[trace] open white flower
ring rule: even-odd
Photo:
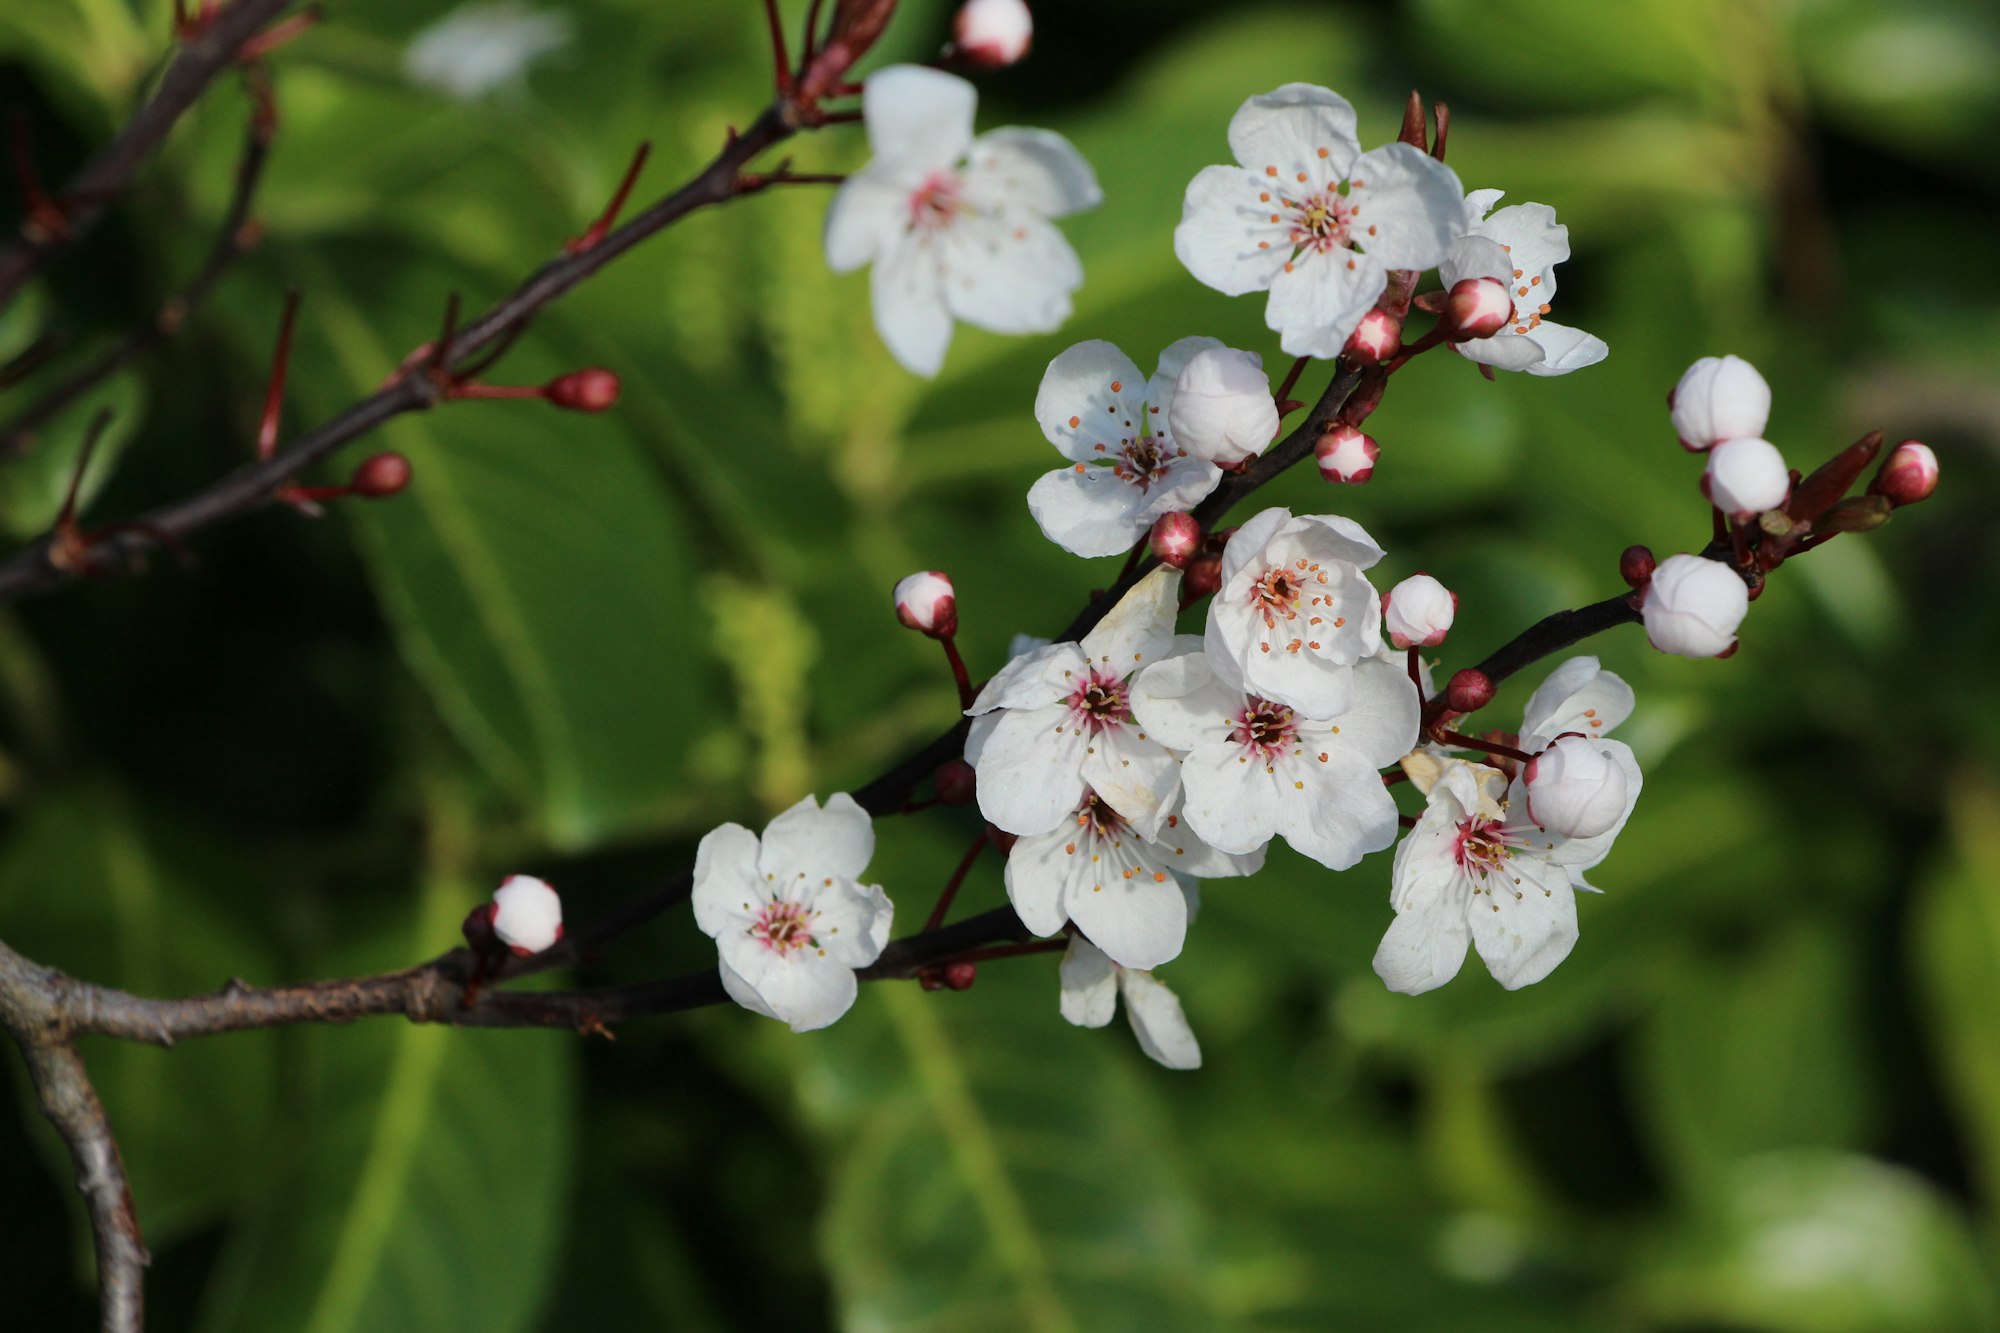
[[[1253,874],[1264,864],[1262,850],[1238,857],[1217,852],[1200,841],[1177,814],[1169,814],[1150,838],[1126,821],[1093,793],[1087,793],[1072,819],[1046,834],[1018,839],[1009,853],[1004,877],[1009,898],[1025,925],[1037,934],[1049,937],[1071,921],[1117,964],[1142,969],[1161,965],[1181,953],[1190,916],[1180,877],[1215,878]]]
[[[1539,377],[1561,375],[1603,361],[1609,350],[1596,336],[1547,320],[1556,289],[1554,267],[1570,257],[1567,227],[1557,223],[1554,209],[1539,203],[1517,204],[1488,213],[1504,192],[1485,188],[1466,195],[1463,234],[1440,267],[1440,278],[1447,289],[1467,278],[1493,278],[1503,283],[1513,301],[1513,319],[1491,337],[1452,344],[1455,350],[1470,360],[1504,370],[1524,370]]]
[[[1444,260],[1463,224],[1463,189],[1451,169],[1408,144],[1396,143],[1361,154],[1353,108],[1345,99],[1323,87],[1294,82],[1246,101],[1231,120],[1228,139],[1239,166],[1207,166],[1189,184],[1175,238],[1176,255],[1198,281],[1232,296],[1268,288],[1267,325],[1280,333],[1283,351],[1292,356],[1335,357],[1384,290],[1390,270],[1425,270]]]
[[[1180,775],[1185,802],[1181,812],[1195,833],[1220,852],[1246,855],[1281,835],[1296,850],[1337,871],[1393,844],[1398,826],[1395,806],[1378,771],[1400,760],[1417,742],[1420,707],[1415,688],[1402,667],[1371,658],[1352,668],[1351,706],[1332,719],[1316,718],[1226,683],[1213,669],[1213,656],[1190,652],[1142,670],[1132,686],[1132,707],[1149,736],[1184,754]]]
[[[703,837],[697,852],[691,901],[698,926],[718,942],[720,979],[733,1000],[752,1011],[779,1019],[800,1032],[828,1026],[850,1009],[858,990],[855,970],[874,962],[888,942],[893,908],[881,887],[857,882],[872,856],[875,835],[869,817],[848,794],[832,795],[822,810],[810,796],[771,820],[761,840],[741,825],[725,824]]]
[[[1220,585],[1211,599],[1205,641],[1216,674],[1227,683],[1315,718],[1332,718],[1347,710],[1352,696],[1352,666],[1381,648],[1382,604],[1363,572],[1382,559],[1383,551],[1357,523],[1335,516],[1293,516],[1289,510],[1272,507],[1240,526],[1223,551]]]
[[[1186,1070],[1201,1067],[1200,1049],[1176,995],[1147,971],[1121,967],[1084,938],[1072,938],[1060,967],[1062,1016],[1074,1025],[1096,1028],[1108,1025],[1115,1011],[1118,994],[1124,994],[1128,1021],[1144,1053],[1167,1068]]]
[[[1047,130],[1008,128],[972,137],[976,90],[960,77],[916,66],[891,66],[867,77],[862,107],[874,160],[840,186],[827,215],[825,242],[829,265],[841,273],[872,263],[871,288],[876,328],[897,360],[917,374],[936,375],[950,343],[954,318],[1000,333],[1045,333],[1059,327],[1071,311],[1070,294],[1082,283],[1082,269],[1073,249],[1048,219],[1096,206],[1102,197],[1092,169],[1067,140]]]
[[[986,819],[1005,831],[1025,837],[1051,832],[1075,815],[1088,789],[1149,837],[1161,827],[1177,787],[1177,766],[1168,751],[1133,722],[1129,677],[1171,651],[1180,572],[1162,566],[1141,579],[1081,642],[1052,643],[1011,661],[988,683],[967,713],[973,717],[964,756],[976,769],[979,808]]]
[[[1049,363],[1038,392],[1034,413],[1046,437],[1071,463],[1038,479],[1028,493],[1028,508],[1047,537],[1075,555],[1090,557],[1122,553],[1138,541],[1161,515],[1189,510],[1214,489],[1221,477],[1219,466],[1177,444],[1170,409],[1177,378],[1193,355],[1223,345],[1214,338],[1192,337],[1179,340],[1162,352],[1155,375],[1146,381],[1128,356],[1108,342],[1093,340],[1070,347]]]

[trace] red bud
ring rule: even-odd
[[[934,787],[941,803],[954,806],[971,806],[976,799],[976,772],[964,759],[955,757],[939,765],[933,776]]]
[[[399,493],[407,487],[411,479],[412,467],[406,457],[397,452],[384,452],[369,457],[357,467],[350,480],[350,488],[354,494],[369,498],[385,498]]]
[[[1188,513],[1170,513],[1160,517],[1153,526],[1149,538],[1149,546],[1152,553],[1162,564],[1185,570],[1196,556],[1202,543],[1201,525]]]
[[[1643,545],[1634,545],[1627,548],[1620,556],[1620,576],[1634,589],[1642,588],[1650,579],[1656,567],[1656,558],[1649,548]]]
[[[944,970],[944,984],[953,990],[962,991],[968,989],[975,983],[977,972],[976,964],[968,961],[961,961],[948,964]]]
[[[1446,688],[1447,703],[1454,712],[1465,714],[1473,713],[1490,703],[1495,693],[1495,687],[1489,677],[1475,669],[1462,669],[1452,676]]]
[[[583,412],[602,412],[615,406],[619,400],[621,385],[619,377],[612,371],[600,368],[586,368],[559,377],[545,385],[545,395],[550,403],[562,409]]]
[[[1212,594],[1220,587],[1221,559],[1220,554],[1204,553],[1191,561],[1187,567],[1183,583],[1183,597],[1190,602]]]

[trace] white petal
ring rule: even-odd
[[[942,292],[933,249],[923,237],[912,235],[880,254],[871,270],[871,295],[875,327],[887,347],[903,367],[922,376],[934,376],[941,367],[952,337],[952,319]]]
[[[1181,220],[1174,232],[1175,255],[1198,281],[1229,296],[1269,288],[1289,258],[1292,247],[1287,223],[1270,223],[1270,205],[1259,200],[1262,177],[1232,166],[1210,166],[1200,171],[1186,189]]]
[[[1451,344],[1452,349],[1467,360],[1500,370],[1515,371],[1531,371],[1537,368],[1545,354],[1544,346],[1532,336],[1512,332],[1510,328],[1487,338]]]
[[[747,828],[728,822],[704,835],[698,846],[690,900],[698,927],[712,938],[746,929],[756,910],[765,900],[761,889],[762,875],[758,868],[759,842]]]
[[[1578,936],[1574,893],[1566,873],[1531,856],[1517,853],[1500,872],[1486,877],[1487,892],[1474,894],[1468,913],[1474,944],[1496,980],[1510,991],[1543,979],[1569,954]]]
[[[1020,209],[1048,219],[1095,207],[1103,197],[1091,166],[1065,137],[1047,130],[1011,127],[988,132],[973,143],[964,174],[964,197],[976,207]]]
[[[1259,872],[1266,859],[1266,848],[1261,847],[1249,853],[1239,854],[1223,853],[1211,847],[1198,837],[1179,810],[1181,802],[1177,801],[1175,810],[1153,841],[1161,859],[1176,875],[1194,877],[1182,880],[1182,887],[1190,900],[1190,923],[1198,900],[1193,880],[1249,876]]]
[[[731,999],[742,1007],[762,1016],[772,1018],[779,1017],[751,984],[723,958],[718,961],[718,972],[725,991]]]
[[[910,189],[908,183],[887,169],[872,166],[850,177],[837,191],[828,209],[824,237],[828,265],[835,273],[845,273],[866,264],[896,242],[908,231]]]
[[[1343,750],[1363,766],[1375,771],[1397,762],[1417,745],[1421,706],[1415,686],[1404,668],[1371,658],[1353,667],[1354,696],[1350,707],[1327,723],[1311,723],[1301,727],[1301,744]]]
[[[1351,868],[1367,854],[1392,846],[1399,828],[1395,803],[1375,769],[1337,750],[1298,754],[1273,767],[1277,798],[1277,830],[1294,849],[1335,871]],[[1257,767],[1254,757],[1248,767]]]
[[[1333,515],[1305,515],[1298,520],[1303,527],[1303,539],[1306,543],[1305,552],[1323,562],[1330,560],[1345,561],[1362,570],[1369,569],[1383,557],[1384,551],[1360,524],[1344,517]]]
[[[1139,580],[1082,640],[1082,651],[1093,669],[1108,670],[1123,678],[1167,656],[1172,644],[1181,580],[1180,571],[1161,565]]]
[[[1100,950],[1081,937],[1073,937],[1060,964],[1060,1010],[1063,1018],[1075,1025],[1096,1028],[1109,1023],[1116,1009],[1117,983],[1114,965]]]
[[[1321,86],[1291,82],[1269,93],[1247,99],[1232,118],[1228,133],[1231,150],[1243,167],[1258,172],[1275,165],[1281,179],[1292,182],[1301,171],[1316,181],[1344,179],[1359,149],[1354,108],[1343,97]]]
[[[1009,899],[1025,926],[1036,935],[1049,936],[1060,931],[1068,919],[1065,901],[1070,881],[1082,874],[1077,862],[1083,850],[1077,824],[1071,821],[1043,834],[1018,839],[1007,856],[1003,878]]]
[[[1191,336],[1178,339],[1161,352],[1155,373],[1148,382],[1146,393],[1153,433],[1157,435],[1165,431],[1171,438],[1172,428],[1169,411],[1174,385],[1185,366],[1198,352],[1225,346],[1219,339],[1203,336]],[[1252,360],[1262,361],[1252,354]]]
[[[1512,285],[1512,263],[1506,251],[1498,242],[1480,235],[1467,235],[1459,238],[1446,258],[1439,265],[1439,279],[1447,291],[1458,282],[1470,278],[1492,278]]]
[[[1096,842],[1102,859],[1090,868],[1095,872],[1071,882],[1066,897],[1068,916],[1085,935],[1114,962],[1128,968],[1156,967],[1181,953],[1189,923],[1187,902],[1177,881],[1143,850],[1144,844],[1128,830],[1120,839],[1119,856],[1103,839]]]
[[[1188,512],[1215,490],[1222,477],[1222,471],[1216,464],[1191,453],[1168,461],[1164,471],[1145,489],[1143,501],[1135,517],[1149,528],[1163,514]]]
[[[1141,727],[1153,739],[1170,748],[1183,751],[1225,739],[1245,701],[1241,692],[1218,680],[1206,655],[1198,653],[1175,656],[1146,668],[1132,682],[1130,704]]]
[[[1288,356],[1337,357],[1361,318],[1383,295],[1387,272],[1373,255],[1349,251],[1307,252],[1281,269],[1271,282],[1266,311],[1267,326],[1281,334],[1281,347]]]
[[[863,95],[863,112],[873,158],[918,173],[945,168],[956,162],[972,142],[972,130],[977,94],[972,84],[956,76],[914,65],[896,65],[876,71],[867,78]]]
[[[1124,995],[1128,1020],[1143,1052],[1166,1068],[1186,1070],[1201,1067],[1201,1052],[1177,996],[1145,971],[1127,970],[1119,973],[1118,979]]]
[[[1564,839],[1549,834],[1542,841],[1555,843],[1553,848],[1543,848],[1548,861],[1572,871],[1572,878],[1580,881],[1581,873],[1601,863],[1610,852],[1613,844],[1630,817],[1643,786],[1643,777],[1630,747],[1613,738],[1597,742],[1618,764],[1625,778],[1626,802],[1624,812],[1610,829],[1593,837]],[[1513,807],[1525,813],[1527,807],[1523,803]]]
[[[1116,346],[1104,340],[1091,340],[1068,347],[1048,364],[1037,392],[1034,414],[1047,439],[1072,461],[1090,463],[1117,452],[1126,438],[1136,435],[1145,404],[1145,386],[1137,366]]]
[[[789,1024],[795,1033],[824,1028],[843,1016],[852,1005],[859,990],[855,971],[809,948],[777,960],[760,975],[742,974],[772,1015]],[[742,968],[732,960],[740,973]]]
[[[1070,294],[1082,284],[1083,270],[1073,248],[1053,225],[1039,218],[1021,215],[1005,219],[962,216],[942,232],[940,282],[949,310],[959,318],[978,327],[1005,334],[1047,333],[1060,327],[1072,310]]]
[[[1087,739],[1078,728],[1069,725],[1065,707],[1000,711],[975,760],[978,805],[983,816],[1006,831],[1028,837],[1052,830],[1073,813],[1085,794],[1080,768]]]
[[[1423,270],[1437,265],[1449,254],[1464,222],[1463,188],[1451,169],[1409,144],[1393,143],[1364,154],[1354,163],[1349,199],[1355,215],[1353,238],[1385,268]]]
[[[1498,210],[1485,219],[1477,232],[1506,247],[1513,269],[1519,269],[1523,280],[1538,276],[1544,279],[1536,288],[1547,288],[1549,292],[1539,295],[1539,301],[1548,301],[1553,291],[1553,267],[1571,257],[1567,227],[1557,223],[1555,209],[1540,203],[1523,203]]]
[[[776,875],[778,884],[802,876],[816,880],[826,875],[855,881],[865,870],[874,851],[875,835],[871,819],[847,793],[835,793],[822,810],[814,798],[809,795],[771,820],[763,835],[759,867],[764,874]]]
[[[1461,968],[1471,938],[1463,910],[1455,907],[1440,910],[1400,912],[1386,932],[1373,958],[1373,969],[1391,991],[1415,996],[1434,989],[1451,980]]]
[[[1465,812],[1442,784],[1433,789],[1428,807],[1417,823],[1397,846],[1392,869],[1391,906],[1399,913],[1430,911],[1448,906],[1463,916],[1467,888],[1457,863],[1458,825]]]
[[[1544,319],[1534,326],[1530,335],[1542,347],[1544,355],[1540,362],[1528,367],[1528,373],[1541,376],[1561,375],[1602,362],[1608,355],[1608,347],[1601,339],[1582,331]]]
[[[1241,525],[1224,548],[1221,578],[1225,586],[1247,565],[1264,560],[1264,549],[1282,528],[1294,521],[1291,512],[1283,507],[1272,507],[1260,512]]]
[[[1141,516],[1146,497],[1137,487],[1119,478],[1110,468],[1077,464],[1045,474],[1031,487],[1027,497],[1028,509],[1045,536],[1070,553],[1088,558],[1119,554],[1129,550],[1146,533],[1151,521]]]
[[[1240,744],[1203,744],[1191,750],[1182,761],[1181,778],[1184,795],[1183,817],[1200,837],[1219,851],[1232,854],[1250,854],[1265,846],[1278,831],[1286,794],[1291,792],[1290,780],[1281,781],[1267,764],[1256,762]]]
[[[1179,790],[1179,763],[1159,742],[1141,738],[1132,726],[1122,726],[1092,736],[1082,767],[1082,777],[1111,808],[1150,838],[1164,820]]]
[[[859,884],[849,879],[824,877],[808,886],[800,901],[812,915],[811,929],[816,947],[824,950],[828,958],[849,968],[865,967],[877,959],[888,942],[894,909],[881,886]]]
[[[967,713],[977,716],[999,708],[1039,708],[1059,702],[1070,692],[1075,675],[1085,667],[1081,652],[1074,643],[1054,644],[1042,640],[1037,646],[1012,658],[983,688]],[[969,746],[968,761],[973,761]]]
[[[1628,718],[1635,707],[1635,696],[1630,686],[1618,675],[1603,670],[1596,656],[1577,656],[1561,663],[1531,695],[1524,710],[1521,736],[1524,750],[1537,750],[1561,733],[1573,731],[1594,737],[1604,735]]]

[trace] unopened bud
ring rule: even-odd
[[[944,988],[944,981],[937,968],[926,967],[918,969],[917,978],[922,989],[927,992],[933,992]]]
[[[1682,377],[1669,398],[1672,422],[1683,445],[1692,452],[1703,452],[1724,441],[1744,437],[1762,437],[1768,422],[1771,399],[1770,387],[1753,365],[1731,354],[1720,358],[1706,357],[1697,360]]]
[[[1343,357],[1361,365],[1376,365],[1393,358],[1401,347],[1401,320],[1377,306],[1364,315],[1343,349]]]
[[[1488,338],[1499,332],[1515,317],[1513,298],[1506,285],[1493,277],[1464,278],[1451,286],[1444,317],[1453,342]]]
[[[1167,415],[1175,445],[1217,465],[1226,467],[1260,454],[1277,434],[1280,419],[1259,356],[1228,347],[1209,347],[1192,356],[1176,379]]]
[[[1568,838],[1592,838],[1612,829],[1627,812],[1628,781],[1624,769],[1606,749],[1579,733],[1566,733],[1529,761],[1522,773],[1530,818],[1544,829]]]
[[[1364,484],[1372,475],[1379,453],[1377,442],[1354,427],[1343,423],[1331,426],[1322,433],[1315,446],[1315,453],[1322,478],[1328,482],[1350,484]]]
[[[369,457],[360,464],[350,478],[350,488],[354,494],[368,498],[383,498],[397,494],[406,488],[412,476],[412,467],[406,457],[397,452],[384,452]]]
[[[1632,545],[1621,553],[1619,566],[1621,576],[1628,585],[1635,589],[1642,588],[1652,576],[1657,563],[1653,553],[1645,545]]]
[[[1446,702],[1455,713],[1468,714],[1476,712],[1490,703],[1495,693],[1495,686],[1486,673],[1469,668],[1456,671],[1446,686]]]
[[[1014,64],[1027,54],[1033,37],[1032,17],[1024,0],[967,0],[955,18],[954,35],[959,56],[967,63],[990,69]]]
[[[562,938],[564,932],[559,895],[545,882],[532,876],[517,875],[507,878],[493,896],[493,928],[495,935],[517,955],[527,956],[545,951]]]
[[[935,790],[940,803],[953,806],[970,806],[976,801],[976,773],[972,765],[962,758],[955,757],[945,761],[934,771],[933,780]]]
[[[1400,582],[1382,597],[1384,631],[1396,648],[1433,647],[1443,643],[1455,617],[1458,598],[1433,577],[1420,573]]]
[[[1744,519],[1782,506],[1790,493],[1791,475],[1779,450],[1761,437],[1750,436],[1727,439],[1710,450],[1702,481],[1702,491],[1716,508],[1735,518]]]
[[[566,410],[595,413],[610,409],[618,403],[621,387],[620,379],[614,372],[601,368],[588,368],[562,375],[545,386],[546,399],[553,405]]]
[[[945,986],[957,991],[963,991],[970,988],[975,982],[977,974],[976,964],[967,961],[949,963],[944,970],[943,978]]]
[[[474,907],[463,920],[461,931],[468,945],[475,954],[486,955],[494,953],[499,945],[492,925],[497,908],[493,902],[486,902]]]
[[[1190,603],[1214,593],[1220,585],[1222,562],[1221,555],[1214,553],[1203,553],[1192,560],[1186,568],[1182,589],[1184,600]]]
[[[1894,507],[1911,504],[1927,498],[1935,491],[1939,478],[1939,467],[1934,453],[1929,447],[1917,441],[1911,440],[1898,445],[1886,458],[1869,487],[1869,494],[1886,497]]]
[[[1747,613],[1749,599],[1747,587],[1731,566],[1695,555],[1677,554],[1660,563],[1648,584],[1640,609],[1649,641],[1661,651],[1688,657],[1716,657],[1735,645],[1735,631]]]
[[[898,618],[906,626],[934,638],[952,638],[957,628],[954,590],[950,579],[942,572],[926,571],[907,576],[896,584],[893,599]]]
[[[1199,523],[1188,513],[1170,513],[1161,516],[1153,525],[1148,540],[1150,551],[1161,564],[1184,570],[1200,551],[1203,534]]]

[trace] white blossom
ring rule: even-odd
[[[1238,166],[1207,166],[1189,184],[1175,238],[1176,254],[1196,279],[1231,296],[1269,289],[1266,318],[1288,356],[1336,357],[1363,316],[1382,296],[1390,271],[1430,269],[1446,257],[1461,226],[1464,193],[1456,176],[1441,163],[1406,143],[1360,152],[1353,108],[1345,99],[1323,87],[1294,82],[1246,101],[1232,119],[1227,136]]]
[[[417,33],[404,53],[404,72],[412,82],[465,102],[520,83],[532,64],[568,44],[572,33],[568,16],[558,12],[536,12],[516,3],[464,4]]]
[[[1259,355],[1218,345],[1205,348],[1188,360],[1174,385],[1171,408],[1173,427],[1181,447],[1220,466],[1229,466],[1261,453],[1274,438],[1281,421]]]
[[[563,937],[563,923],[560,897],[544,880],[524,875],[514,875],[506,879],[493,895],[492,927],[496,935],[517,954],[529,955],[545,951]]]
[[[1120,993],[1124,996],[1128,1020],[1144,1054],[1167,1068],[1182,1070],[1200,1068],[1201,1053],[1177,996],[1147,971],[1121,967],[1083,937],[1072,938],[1060,967],[1062,1016],[1074,1025],[1096,1028],[1110,1023]]]
[[[1709,452],[1704,474],[1704,492],[1715,506],[1728,514],[1743,520],[1783,505],[1790,492],[1790,475],[1784,459],[1776,447],[1759,437],[1748,436],[1722,441]]]
[[[739,825],[727,823],[704,836],[697,851],[691,902],[698,926],[718,942],[720,980],[733,1000],[752,1011],[782,1020],[800,1033],[832,1024],[850,1008],[858,990],[855,970],[874,962],[888,942],[893,908],[880,886],[858,883],[875,849],[872,821],[850,795],[838,793],[821,809],[811,796],[772,819],[761,838]]]
[[[1556,290],[1555,266],[1569,258],[1568,232],[1549,206],[1537,203],[1517,204],[1488,213],[1504,193],[1486,188],[1472,192],[1465,197],[1462,235],[1440,267],[1440,279],[1448,289],[1469,278],[1492,278],[1504,284],[1513,302],[1512,320],[1491,337],[1452,344],[1467,359],[1499,369],[1520,370],[1539,376],[1561,375],[1602,361],[1609,351],[1600,338],[1547,319]]]
[[[1003,830],[1025,837],[1048,833],[1075,815],[1088,789],[1149,837],[1158,831],[1178,786],[1177,765],[1167,750],[1134,723],[1130,700],[1130,676],[1171,651],[1180,572],[1162,567],[1143,577],[1081,642],[1053,643],[1011,660],[986,686],[967,713],[973,717],[964,756],[976,768],[979,809],[985,818]]]
[[[1735,645],[1735,632],[1748,611],[1748,589],[1738,574],[1726,564],[1694,555],[1677,554],[1660,563],[1650,578],[1640,607],[1648,639],[1659,650],[1688,657],[1714,657]]]
[[[1443,643],[1455,617],[1458,597],[1428,573],[1419,573],[1397,583],[1383,598],[1384,627],[1392,646],[1404,650],[1417,646],[1434,647]]]
[[[1772,400],[1769,385],[1753,365],[1734,355],[1700,358],[1684,373],[1670,398],[1672,422],[1684,446],[1693,451],[1705,451],[1726,440],[1764,435]]]
[[[1141,538],[1161,515],[1189,510],[1218,485],[1221,469],[1182,445],[1172,404],[1175,383],[1190,359],[1205,350],[1223,348],[1215,338],[1183,337],[1163,351],[1153,378],[1144,380],[1133,362],[1111,343],[1095,340],[1069,347],[1049,364],[1038,391],[1034,413],[1045,435],[1070,463],[1041,477],[1028,492],[1028,508],[1045,535],[1071,553],[1088,557],[1123,553]]]
[[[1047,130],[1007,128],[972,137],[976,93],[970,83],[949,73],[913,66],[891,66],[867,77],[862,107],[874,159],[840,186],[827,215],[825,242],[829,265],[841,273],[872,263],[871,286],[876,328],[897,360],[917,374],[934,375],[941,368],[956,318],[1002,334],[1053,331],[1070,315],[1070,294],[1082,283],[1082,269],[1072,248],[1048,219],[1096,206],[1102,197],[1092,169],[1067,140]]]

